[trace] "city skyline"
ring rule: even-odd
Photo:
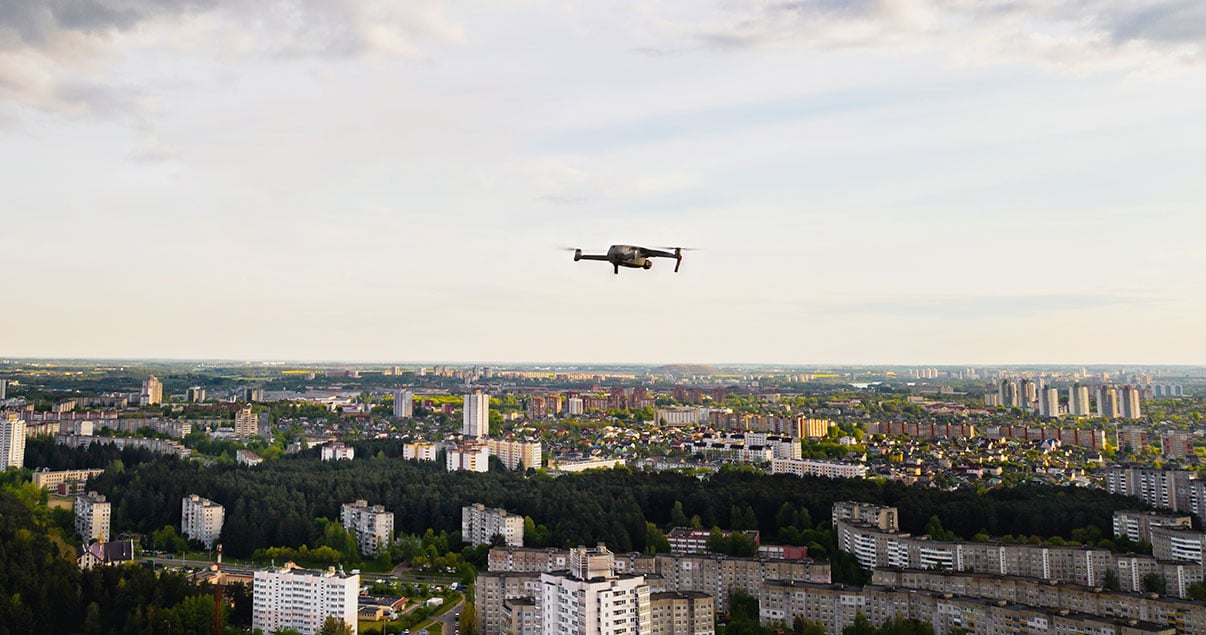
[[[1205,365],[1206,261],[1196,238],[1206,232],[1203,122],[1206,13],[1183,3],[1060,5],[1025,1],[1004,6],[930,2],[636,3],[615,7],[553,3],[385,3],[333,3],[131,3],[121,11],[28,4],[0,11],[0,167],[9,177],[0,195],[1,261],[13,306],[0,317],[0,355],[18,357],[506,362],[961,365]],[[677,275],[661,260],[648,273],[575,265],[565,246],[598,254],[613,243],[692,247]]]

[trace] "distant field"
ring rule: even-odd
[[[53,495],[50,495],[48,499],[48,506],[51,508],[73,509],[74,501],[74,497],[69,497]]]

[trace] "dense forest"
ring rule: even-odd
[[[15,635],[53,633],[119,633],[174,632],[208,633],[212,624],[213,604],[212,591],[204,585],[195,584],[183,574],[151,570],[145,566],[103,567],[81,572],[76,566],[73,549],[67,545],[49,518],[48,509],[35,496],[32,486],[16,487],[6,484],[0,490],[0,635]],[[237,584],[228,596],[234,601],[234,609],[225,616],[227,624],[250,625],[251,601],[250,589]]]
[[[899,506],[901,530],[921,534],[936,515],[947,532],[967,540],[978,534],[1069,538],[1077,530],[1093,525],[1108,534],[1114,510],[1139,507],[1138,501],[1093,489],[1022,487],[977,492],[973,490],[943,491],[872,480],[837,480],[765,474],[742,469],[726,470],[703,478],[681,473],[635,472],[623,469],[551,477],[543,474],[494,471],[484,474],[445,471],[442,464],[403,461],[399,441],[368,441],[356,443],[357,460],[349,462],[321,462],[314,449],[252,468],[227,464],[203,466],[196,462],[110,449],[73,450],[40,440],[29,443],[26,464],[84,468],[120,458],[120,469],[110,469],[89,484],[114,501],[113,532],[150,532],[166,525],[179,525],[181,498],[195,493],[225,505],[227,514],[222,539],[227,554],[244,558],[260,547],[313,545],[321,528],[312,521],[320,516],[337,520],[341,503],[364,499],[394,512],[396,532],[420,534],[428,530],[459,532],[461,506],[477,501],[532,518],[540,535],[537,544],[561,547],[604,542],[615,551],[645,550],[651,537],[646,522],[665,527],[687,521],[705,528],[760,529],[766,541],[816,541],[808,531],[826,526],[833,502],[851,499]],[[796,530],[780,531],[789,522]]]

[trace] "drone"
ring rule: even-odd
[[[575,262],[582,260],[593,260],[611,262],[615,274],[619,274],[620,267],[643,269],[647,270],[652,268],[652,258],[657,257],[672,258],[676,260],[674,271],[677,273],[683,259],[682,252],[684,248],[679,247],[659,249],[628,245],[611,245],[606,254],[595,255],[589,254],[583,254],[581,249],[573,249]]]

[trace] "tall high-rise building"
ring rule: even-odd
[[[0,400],[7,399],[7,379],[0,378]]]
[[[413,401],[414,395],[413,391],[406,389],[398,389],[393,392],[394,403],[393,404],[393,416],[399,418],[408,418],[413,417]]]
[[[998,401],[1001,406],[1006,408],[1021,407],[1018,385],[1015,380],[1009,378],[1005,378],[1000,380],[998,387]]]
[[[1038,400],[1039,412],[1040,416],[1049,417],[1058,417],[1060,413],[1059,408],[1059,393],[1056,388],[1049,386],[1045,386],[1040,390]]]
[[[1121,413],[1118,392],[1115,387],[1107,384],[1104,384],[1098,387],[1097,394],[1097,413],[1099,417],[1110,419],[1118,419]]]
[[[347,531],[355,536],[361,555],[376,557],[389,548],[394,528],[394,514],[385,510],[382,505],[369,506],[366,500],[358,500],[352,503],[343,504],[341,508],[341,523]]]
[[[360,573],[345,574],[329,567],[325,572],[292,568],[255,570],[253,584],[252,628],[267,633],[293,628],[304,635],[318,635],[328,617],[333,616],[347,625],[353,635],[358,633],[357,609],[360,580]]]
[[[460,446],[449,447],[446,451],[446,471],[467,471],[483,473],[488,472],[490,454],[487,445],[482,443],[467,443]]]
[[[1140,391],[1137,387],[1130,385],[1122,387],[1119,394],[1121,417],[1125,419],[1137,419],[1141,418]]]
[[[489,435],[489,395],[484,393],[479,389],[472,393],[464,395],[463,432],[464,437],[484,437]]]
[[[540,610],[541,632],[565,635],[651,635],[652,629],[649,586],[642,575],[616,575],[613,557],[603,544],[593,549],[575,548],[570,551],[570,569],[568,573],[544,573],[540,575],[541,596],[539,604]]]
[[[257,436],[259,433],[259,415],[253,411],[253,407],[249,404],[235,413],[235,421],[234,432],[235,436],[242,437]]]
[[[77,496],[74,507],[74,526],[76,533],[87,543],[94,540],[105,541],[110,537],[111,504],[107,501],[105,496],[93,491]]]
[[[206,397],[206,392],[205,388],[198,386],[194,386],[187,389],[187,401],[191,403],[199,403],[205,401]]]
[[[26,437],[26,421],[10,415],[0,420],[0,472],[12,468],[21,468],[24,464]]]
[[[1020,407],[1026,410],[1030,410],[1034,409],[1034,404],[1037,399],[1038,392],[1036,383],[1029,379],[1024,379],[1019,383],[1018,390],[1018,397],[1020,401]]]
[[[154,405],[162,403],[162,383],[153,375],[147,377],[142,384],[141,397],[141,405]]]
[[[191,495],[182,498],[182,509],[181,534],[186,537],[203,543],[210,548],[219,538],[224,521],[224,507],[214,501],[195,495]]]
[[[1079,383],[1075,383],[1068,389],[1069,401],[1068,410],[1070,415],[1079,417],[1090,416],[1091,412],[1088,386],[1083,385]]]

